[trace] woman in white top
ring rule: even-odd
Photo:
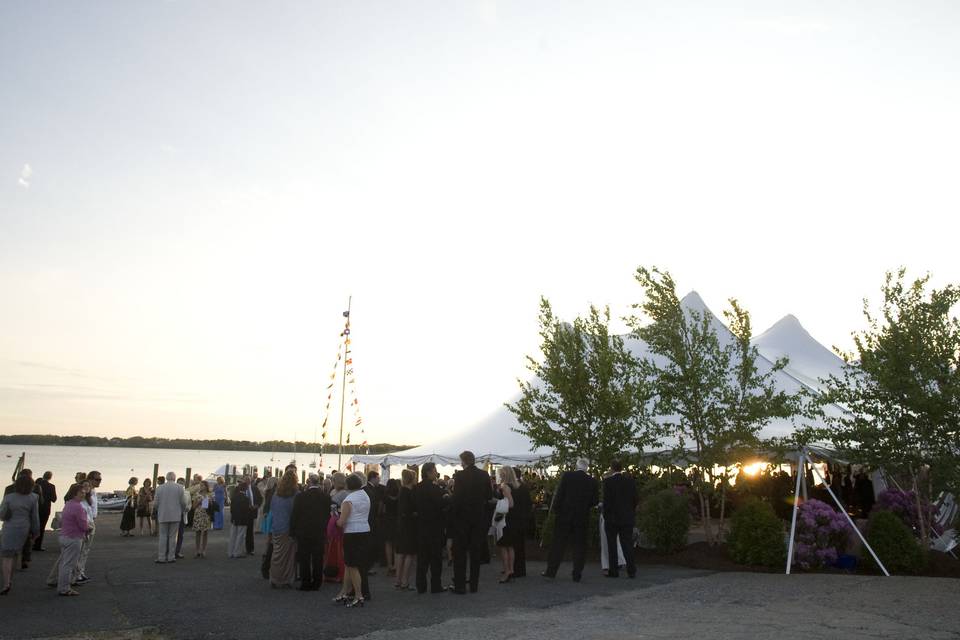
[[[343,500],[337,525],[343,529],[344,535],[343,543],[345,571],[341,591],[334,602],[347,602],[347,607],[364,606],[362,587],[361,567],[366,567],[370,530],[368,519],[371,504],[368,495],[362,489],[362,481],[356,475],[352,474],[346,478],[346,488],[350,492]],[[352,592],[355,596],[348,602],[348,594]]]

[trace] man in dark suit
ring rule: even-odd
[[[572,578],[576,583],[581,580],[585,560],[588,524],[591,510],[598,502],[598,482],[588,474],[589,462],[583,458],[576,462],[577,470],[563,473],[555,494],[551,508],[554,514],[554,523],[553,538],[548,558],[547,569],[540,575],[553,580],[562,561],[568,541],[572,542],[573,552],[573,565]]]
[[[323,564],[326,526],[330,516],[331,499],[321,488],[318,474],[311,473],[308,478],[307,489],[295,496],[291,515],[290,532],[297,542],[297,555],[299,563],[301,583],[299,590],[306,591],[318,590],[323,583]]]
[[[258,511],[263,502],[263,494],[257,486],[256,475],[252,478],[247,478],[248,485],[246,492],[251,506],[252,516],[247,524],[245,547],[248,555],[254,555],[254,527]]]
[[[367,475],[367,482],[363,489],[367,494],[370,501],[370,510],[368,516],[368,523],[370,527],[368,555],[368,566],[367,575],[376,575],[376,571],[371,568],[385,556],[385,547],[383,543],[381,523],[386,493],[385,487],[380,484],[380,474],[372,469]]]
[[[42,478],[36,483],[35,490],[39,497],[39,506],[40,532],[34,542],[33,551],[44,551],[43,543],[44,531],[50,516],[52,505],[57,499],[56,487],[50,481],[53,475],[51,471],[45,471]]]
[[[636,576],[633,541],[633,531],[635,523],[635,514],[638,503],[636,483],[632,477],[623,473],[622,463],[615,459],[611,464],[612,475],[603,480],[603,511],[608,550],[609,566],[607,577],[618,577],[618,537],[623,553],[627,572],[630,579]]]
[[[454,563],[454,587],[451,593],[462,594],[466,593],[466,557],[470,555],[470,592],[478,592],[480,565],[484,549],[487,544],[486,534],[490,525],[490,520],[485,518],[485,507],[493,496],[490,478],[487,472],[477,468],[474,453],[465,450],[460,456],[462,470],[455,473],[452,502],[454,529],[453,547]]]
[[[435,463],[427,462],[421,468],[421,480],[413,490],[413,499],[416,513],[418,537],[416,572],[416,586],[418,593],[425,593],[427,589],[427,572],[430,571],[430,593],[438,593],[443,591],[441,580],[442,566],[441,550],[444,544],[444,492],[436,483],[438,476]]]
[[[510,513],[511,527],[515,526],[520,529],[518,545],[515,549],[513,572],[514,578],[526,577],[525,549],[530,520],[532,516],[533,506],[529,486],[523,480],[520,468],[514,468],[515,475],[519,484],[513,491],[514,506]]]

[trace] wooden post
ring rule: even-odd
[[[301,470],[301,485],[305,485],[306,483],[306,472],[305,470]]]
[[[185,473],[185,488],[189,488],[192,478],[191,473],[192,469],[189,467],[187,467]]]
[[[155,463],[153,467],[153,474],[151,482],[154,490],[156,489],[157,481],[159,477],[159,464]]]

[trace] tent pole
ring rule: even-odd
[[[798,514],[801,478],[804,474],[802,453],[798,453],[797,464],[797,478],[794,495],[794,501],[787,558],[785,575],[790,575],[791,570],[795,537],[797,517]]]
[[[808,486],[806,474],[806,459],[803,466],[802,483],[802,496],[804,501],[808,500]]]
[[[816,477],[822,481],[828,492],[847,519],[851,526],[862,542],[870,552],[873,558],[881,568],[886,577],[891,576],[883,564],[867,541],[841,503],[827,483],[821,478],[818,470],[811,460],[811,467]],[[806,450],[804,447],[803,452],[804,457],[806,457]]]

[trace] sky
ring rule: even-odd
[[[642,294],[632,275],[640,264],[670,269],[682,294],[695,289],[718,314],[731,296],[750,310],[758,333],[789,312],[822,344],[850,347],[850,332],[863,327],[862,298],[877,298],[885,271],[905,264],[913,276],[931,271],[936,284],[956,282],[960,157],[960,6],[953,2],[601,2],[59,2],[0,2],[0,433],[312,440],[321,424],[348,297],[352,296],[353,367],[365,433],[352,440],[416,444],[470,427],[511,399],[538,344],[537,313],[541,294],[566,318],[584,313],[590,304],[610,305],[618,327]]]

